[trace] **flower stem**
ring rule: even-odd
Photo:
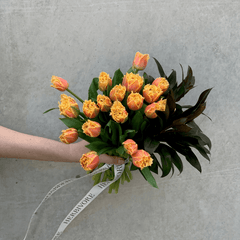
[[[76,95],[69,89],[66,89],[66,90],[79,100],[79,101],[83,103],[84,101]]]

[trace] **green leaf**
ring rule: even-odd
[[[98,151],[97,150],[98,155],[105,154],[103,153],[108,153],[110,151],[114,149],[114,147],[110,146],[109,147],[105,147]]]
[[[124,155],[125,151],[124,147],[123,146],[119,146],[121,147],[118,147],[116,151],[118,152],[120,156],[123,155]]]
[[[149,170],[157,174],[158,174],[158,162],[154,159],[156,158],[153,158],[153,162],[151,166],[149,166]]]
[[[163,69],[161,65],[158,61],[158,60],[153,57],[153,58],[155,61],[157,65],[158,69],[159,72],[161,77],[167,78],[166,74],[165,74]]]
[[[164,177],[167,176],[170,172],[172,168],[171,156],[166,147],[166,145],[162,144],[160,144],[156,150],[155,152],[159,154],[161,158],[162,168],[162,176],[160,177]]]
[[[52,108],[47,110],[42,114],[44,114],[55,109],[60,109],[58,108]]]
[[[82,126],[84,122],[81,121],[74,118],[58,118],[69,128],[82,129]]]
[[[100,139],[99,138],[91,137],[90,137],[85,134],[84,134],[82,130],[78,130],[78,134],[81,139],[83,139],[88,142],[91,143],[91,142],[100,141]]]
[[[140,111],[137,111],[133,118],[132,119],[131,124],[132,128],[136,131],[138,131],[143,121],[143,117]]]
[[[121,73],[120,69],[119,69],[115,71],[114,76],[112,82],[112,87],[114,87],[114,86],[122,83],[123,77],[124,76],[122,72]]]
[[[110,145],[104,142],[100,141],[96,141],[92,142],[89,144],[85,146],[92,151],[96,151],[97,153],[101,153],[101,150],[107,147],[111,147]]]
[[[96,102],[97,101],[97,97],[98,93],[97,92],[98,88],[98,84],[99,80],[98,78],[95,78],[93,79],[88,91],[88,100],[90,100],[91,98],[91,100]]]
[[[131,139],[133,134],[134,136],[136,132],[135,130],[125,130],[123,135],[121,135],[119,139],[121,144],[124,142],[126,138],[130,139],[129,138]]]
[[[169,86],[168,91],[169,91],[174,88],[174,86],[178,85],[177,84],[176,77],[176,71],[174,70],[172,70],[172,72],[167,79],[169,83]]]
[[[150,137],[147,137],[144,141],[144,149],[150,154],[151,154],[156,150],[160,143],[158,143],[160,142]]]
[[[156,181],[149,169],[150,168],[146,167],[144,168],[141,170],[140,170],[146,179],[149,183],[151,185],[156,188],[158,188]]]
[[[155,80],[152,76],[148,75],[145,71],[143,75],[145,82],[145,84],[153,84],[151,83]]]
[[[132,163],[130,170],[133,171],[140,169],[137,167],[133,164]]]

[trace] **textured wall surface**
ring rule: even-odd
[[[159,189],[152,188],[137,171],[133,173],[134,180],[121,186],[118,194],[109,194],[106,190],[74,220],[58,240],[95,239],[117,239],[212,240],[238,240],[240,235],[240,172],[239,147],[240,137],[238,124],[240,117],[239,111],[240,27],[240,1],[214,0],[210,1],[202,0],[163,1],[155,0],[125,1],[97,0],[34,0],[30,1],[18,0],[0,0],[0,125],[21,132],[57,140],[65,126],[59,119],[58,109],[43,115],[44,110],[57,106],[61,93],[50,87],[51,75],[57,75],[68,80],[72,89],[85,100],[90,81],[102,71],[108,72],[112,76],[115,70],[119,68],[124,72],[129,69],[136,51],[147,53],[159,60],[168,76],[173,68],[177,70],[179,82],[181,75],[180,62],[185,70],[190,65],[196,78],[196,87],[182,100],[186,104],[196,103],[199,94],[207,88],[214,87],[207,100],[206,114],[212,118],[212,122],[201,115],[197,120],[204,133],[212,139],[211,163],[200,157],[203,171],[201,175],[185,161],[183,174],[179,175],[176,169],[174,176],[162,179],[156,176]],[[32,160],[0,159],[0,240],[23,240],[32,213],[50,188],[62,180],[84,174],[78,163],[41,162]],[[92,186],[92,179],[86,179],[80,183],[72,184],[52,197],[39,211],[30,230],[29,239],[51,239],[64,217]],[[151,58],[145,71],[158,78],[157,66]]]

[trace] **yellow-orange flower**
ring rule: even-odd
[[[65,130],[62,130],[62,133],[59,138],[60,138],[60,141],[64,143],[69,144],[75,142],[78,138],[78,133],[77,129],[73,128],[69,128]]]
[[[114,120],[118,123],[123,123],[127,120],[128,114],[125,108],[121,103],[120,101],[115,101],[112,106],[111,109],[110,115],[111,115]]]
[[[142,108],[143,104],[144,97],[142,97],[142,95],[138,93],[133,93],[133,92],[128,96],[127,100],[127,104],[129,108],[130,109],[134,111],[138,110]]]
[[[139,70],[144,70],[146,68],[148,61],[150,57],[149,58],[149,54],[142,54],[139,52],[138,51],[135,55],[135,57],[132,64],[132,68]]]
[[[112,105],[111,99],[108,97],[104,95],[98,95],[97,98],[97,104],[102,112],[108,112],[110,109]]]
[[[68,96],[65,94],[61,94],[61,102],[62,103],[58,102],[60,113],[60,115],[63,115],[70,118],[77,118],[78,114],[76,110],[71,107],[74,107],[79,110],[79,109],[78,105],[74,99],[69,96]]]
[[[163,113],[166,109],[167,99],[162,100],[164,99],[161,99],[161,100],[157,102],[158,107],[157,105],[157,111],[163,111]]]
[[[82,155],[81,160],[80,158],[80,163],[83,169],[87,171],[93,170],[94,169],[98,166],[99,162],[99,157],[95,151],[91,151],[87,153]]]
[[[132,155],[137,152],[138,148],[138,146],[136,142],[131,139],[128,139],[122,143],[124,146],[124,147],[129,155]]]
[[[101,131],[101,125],[97,122],[89,120],[88,120],[82,125],[82,129],[85,134],[90,137],[98,137],[100,135]]]
[[[66,80],[56,76],[52,76],[51,81],[52,84],[54,84],[50,86],[53,87],[59,90],[60,91],[66,91],[64,90],[68,89],[69,85],[67,81]]]
[[[99,76],[99,83],[98,85],[100,90],[103,91],[107,90],[108,85],[111,86],[112,86],[112,80],[109,75],[110,74],[108,74],[105,72],[101,72]]]
[[[127,91],[132,92],[130,91],[136,92],[140,92],[141,89],[143,85],[144,80],[143,77],[142,78],[139,74],[127,73],[126,74],[123,79],[122,84],[124,86],[125,86]]]
[[[126,91],[126,87],[121,85],[121,84],[117,85],[116,85],[111,89],[110,94],[110,99],[113,101],[117,101],[115,100],[122,101],[124,99]]]
[[[153,85],[148,84],[144,86],[143,92],[143,96],[148,103],[151,103],[157,101],[161,95],[163,93],[161,89],[154,85]]]
[[[168,88],[169,86],[169,82],[164,78],[160,77],[158,78],[156,78],[153,82],[152,84],[158,87],[162,90],[163,94]]]
[[[144,111],[145,115],[149,118],[156,118],[157,116],[156,110],[158,109],[158,104],[154,102],[154,103],[151,104],[146,107]]]
[[[97,107],[96,103],[91,100],[85,100],[83,104],[83,113],[84,113],[86,117],[90,118],[94,118],[99,114],[99,110],[100,110],[98,106]]]
[[[138,150],[137,152],[132,155],[133,164],[137,167],[141,168],[141,170],[146,167],[151,166],[153,162],[153,160],[150,155],[149,153],[144,150]]]

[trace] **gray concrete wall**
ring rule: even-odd
[[[135,52],[148,53],[159,60],[168,74],[175,68],[180,79],[180,62],[186,71],[189,64],[192,68],[196,79],[196,87],[187,95],[183,102],[189,104],[196,102],[199,94],[207,88],[214,87],[207,101],[206,113],[212,118],[212,122],[203,116],[199,117],[198,122],[203,131],[211,138],[213,145],[210,165],[205,159],[201,158],[203,171],[201,175],[185,161],[183,174],[178,175],[177,170],[172,178],[168,177],[163,179],[156,177],[159,189],[153,189],[136,171],[133,182],[121,186],[118,194],[109,194],[105,191],[75,219],[59,239],[75,240],[80,239],[119,239],[210,240],[238,240],[240,235],[240,202],[239,119],[239,90],[240,2],[219,0],[207,1],[199,0],[167,1],[145,0],[137,1],[51,0],[28,1],[18,0],[0,0],[0,124],[17,131],[57,140],[64,126],[58,118],[60,113],[56,110],[45,115],[41,114],[49,108],[56,107],[61,93],[50,87],[50,80],[52,75],[60,76],[68,80],[72,89],[85,100],[87,96],[87,90],[93,77],[97,77],[102,70],[112,75],[119,67],[123,72],[130,68]],[[84,174],[79,164],[73,164],[11,159],[0,159],[0,240],[19,240],[23,239],[31,215],[50,188],[62,180]],[[73,184],[54,196],[41,210],[34,221],[28,239],[51,239],[61,221],[71,209],[92,186],[92,180],[88,179],[80,183]],[[154,60],[150,59],[146,71],[157,78],[158,75]]]

